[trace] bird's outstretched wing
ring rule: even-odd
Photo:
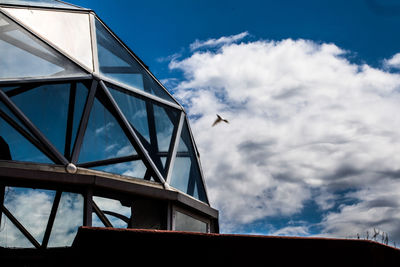
[[[212,125],[212,127],[219,123],[221,120],[220,118],[217,118]]]
[[[213,126],[214,126],[222,121],[227,122],[225,123],[229,123],[228,120],[225,119],[220,116],[221,115],[216,114],[217,118],[212,125]]]

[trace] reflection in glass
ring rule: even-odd
[[[49,240],[48,247],[59,247],[70,246],[74,239],[78,229],[78,227],[83,225],[83,207],[84,199],[82,195],[74,193],[63,192],[61,196],[60,202],[57,210],[55,219],[54,223]]]
[[[106,226],[97,215],[94,211],[92,214],[92,227],[106,227]]]
[[[45,76],[60,77],[84,74],[76,65],[25,30],[10,20],[0,13],[0,51],[2,51],[2,56],[0,62],[0,79],[4,79],[28,77],[41,77]]]
[[[168,155],[170,145],[174,128],[177,126],[178,120],[178,112],[170,108],[164,107],[157,105],[152,102],[143,100],[126,91],[122,92],[121,89],[114,87],[110,85],[109,88],[112,95],[115,100],[127,119],[136,131],[142,143],[160,172],[165,176],[165,162],[163,163],[162,159]]]
[[[31,121],[61,153],[68,154],[71,152],[64,149],[70,150],[69,145],[66,149],[67,133],[69,138],[74,140],[83,110],[86,98],[89,90],[81,83],[67,83],[63,84],[55,84],[43,85],[32,89],[21,87],[21,92],[12,94],[11,99]],[[68,122],[72,127],[67,130]],[[71,140],[68,140],[68,144],[70,144]]]
[[[146,102],[143,100],[130,95],[124,93],[116,89],[113,89],[114,87],[109,86],[111,94],[126,117],[135,130],[139,132],[142,137],[146,139],[147,142],[150,142],[150,138],[148,120],[146,108]]]
[[[113,79],[119,82],[124,83],[139,90],[145,91],[169,101],[175,103],[171,96],[158,84],[155,81],[147,72],[115,38],[110,33],[97,19],[95,23],[96,27],[96,35],[98,47],[98,59],[100,67],[100,71],[103,75]]]
[[[178,150],[176,157],[174,166],[172,171],[171,182],[171,186],[172,186],[204,202],[207,202],[207,199],[202,179],[195,152],[193,145],[191,141],[190,133],[186,121],[185,122],[182,129],[181,138],[179,145]]]
[[[89,20],[89,14],[77,12],[55,12],[52,10],[29,9],[17,8],[4,8],[7,12],[27,26],[40,36],[44,36],[50,42],[75,59],[78,60],[90,69],[93,70],[92,57],[91,38]]]
[[[179,231],[183,231],[198,232],[207,233],[208,231],[208,224],[202,221],[196,219],[190,216],[180,212],[176,211],[175,210],[174,217],[174,230]]]
[[[72,127],[70,150],[69,155],[72,155],[72,150],[74,146],[81,118],[82,117],[86,101],[88,94],[88,89],[85,85],[81,83],[77,83],[76,86],[76,90],[72,87],[71,86],[70,103],[69,109],[73,104],[74,110],[73,108]],[[68,118],[71,119],[71,117]]]
[[[94,167],[90,168],[93,169],[106,172],[127,176],[144,179],[145,175],[147,169],[141,160],[137,160],[133,161],[120,163],[101,166]]]
[[[106,99],[102,94],[98,93],[96,96],[91,112],[81,149],[78,162],[81,163],[109,159],[137,154],[115,117],[104,106]]]
[[[114,228],[127,228],[128,224],[127,219],[128,221],[131,217],[131,208],[129,207],[123,206],[120,201],[96,196],[95,197],[94,195],[93,200],[96,204],[103,212]],[[124,218],[124,220],[122,219],[117,217],[116,215],[123,215],[120,217]],[[113,216],[112,213],[116,213]]]
[[[41,243],[45,232],[55,195],[55,191],[38,189],[14,187],[6,187],[5,194],[4,205],[10,212],[24,227],[39,243]]]
[[[24,92],[11,97],[11,99],[40,131],[44,134],[53,145],[62,153],[64,152],[65,141],[68,112],[69,92],[70,84],[55,84],[51,85],[44,85]]]
[[[4,141],[2,145],[4,149],[7,145],[10,152],[11,159],[17,161],[21,161],[43,163],[54,163],[31,143],[12,127],[4,120],[0,116],[0,136]],[[4,155],[3,160],[7,160],[8,155]],[[5,107],[0,104],[1,111]]]
[[[4,214],[1,215],[0,234],[0,245],[1,247],[12,248],[34,248],[34,246],[19,230]]]

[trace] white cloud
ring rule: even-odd
[[[388,67],[400,69],[400,53],[395,54],[392,58],[385,60],[384,59],[384,64]]]
[[[185,78],[174,89],[175,95],[187,108],[188,114],[192,116],[191,124],[200,153],[209,194],[213,206],[220,210],[221,231],[233,231],[255,221],[276,217],[285,218],[300,214],[306,206],[307,201],[314,200],[323,218],[321,233],[341,235],[345,230],[331,227],[331,222],[341,218],[346,221],[363,214],[367,199],[355,194],[349,203],[343,192],[375,192],[378,181],[385,180],[388,188],[397,188],[400,175],[400,130],[399,103],[400,75],[391,73],[365,65],[354,64],[345,59],[346,51],[333,44],[318,44],[312,41],[287,39],[278,42],[270,41],[259,41],[236,44],[228,42],[217,51],[195,52],[189,57],[170,63],[170,68],[182,71]],[[228,119],[231,124],[221,124],[211,127],[217,113]],[[383,207],[376,207],[377,212],[393,223],[396,216],[388,216]],[[392,197],[400,198],[400,191],[390,190]],[[392,212],[400,213],[400,203]],[[347,230],[355,233],[355,227]]]
[[[197,49],[205,47],[216,47],[224,45],[228,45],[235,42],[239,41],[248,36],[248,32],[243,32],[238,34],[225,37],[221,37],[217,39],[209,39],[205,41],[196,40],[195,42],[190,45],[191,52],[192,51],[197,50]],[[177,57],[176,56],[173,60],[177,59]]]

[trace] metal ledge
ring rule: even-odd
[[[218,219],[218,211],[207,204],[172,188],[168,190],[164,188],[162,184],[141,179],[82,168],[78,168],[77,172],[73,174],[67,173],[64,166],[57,165],[4,161],[0,161],[0,183],[37,188],[44,187],[61,189],[63,187],[73,188],[77,191],[81,191],[87,188],[97,189],[102,191],[107,190],[117,193],[133,195],[172,202],[197,211],[205,215],[214,219]]]

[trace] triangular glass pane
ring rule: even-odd
[[[0,13],[0,51],[2,51],[2,56],[0,59],[0,79],[10,79],[36,77],[67,77],[85,74],[80,68],[46,44],[18,25],[9,19],[4,15]]]
[[[81,8],[77,6],[66,3],[61,2],[52,0],[0,0],[0,4],[4,4],[19,5],[24,6],[45,7],[53,8],[74,9],[81,9],[86,10],[83,8]]]
[[[73,110],[73,117],[69,117],[69,119],[73,118],[72,127],[70,151],[70,155],[72,155],[72,150],[76,141],[77,133],[79,126],[81,118],[82,117],[86,101],[88,94],[88,89],[85,85],[81,83],[77,83],[76,86],[75,99],[71,103],[71,98],[73,98],[73,95],[70,95],[70,106],[74,101]],[[71,108],[71,106],[68,107]]]
[[[45,163],[53,163],[50,159],[31,143],[16,130],[10,125],[2,118],[0,116],[0,144],[2,153],[0,159],[5,160],[10,160],[30,162]],[[8,115],[12,114],[0,101],[0,109]]]
[[[137,154],[131,143],[116,119],[116,115],[111,113],[104,105],[109,106],[108,99],[104,94],[97,91],[93,106],[90,115],[87,127],[81,149],[78,162],[82,163],[121,157]]]
[[[4,205],[35,239],[41,244],[47,225],[55,195],[55,191],[37,189],[13,187],[6,187],[5,199],[4,200]]]
[[[92,50],[89,17],[88,13],[67,12],[59,11],[55,12],[51,10],[28,9],[16,8],[4,8],[7,12],[44,38],[73,58],[77,60],[90,69],[93,70]]]
[[[182,130],[180,144],[189,150],[185,151],[178,151],[176,157],[174,166],[172,171],[171,182],[170,184],[177,189],[194,197],[204,202],[208,202],[207,198],[199,167],[196,156],[193,144],[192,143],[188,126],[185,120]]]
[[[34,248],[34,246],[22,233],[2,212],[1,216],[0,235],[0,247],[11,248]]]
[[[61,196],[60,202],[57,210],[55,219],[49,240],[48,247],[63,247],[71,245],[75,237],[79,227],[83,225],[83,213],[84,199],[82,195],[68,192],[63,192]]]
[[[145,91],[164,99],[175,103],[171,96],[159,85],[155,81],[148,73],[131,55],[110,33],[103,25],[100,21],[96,20],[95,24],[96,26],[96,30],[98,58],[100,73],[119,82],[124,83],[139,90]]]
[[[166,177],[165,162],[163,165],[162,157],[170,156],[168,154],[174,128],[177,127],[178,120],[177,120],[179,112],[169,108],[154,104],[148,100],[141,99],[126,91],[122,92],[121,89],[109,85],[110,92],[127,119],[133,127],[140,135],[141,141],[161,173]]]
[[[68,139],[72,136],[74,141],[82,112],[85,100],[89,90],[82,83],[66,83],[64,84],[55,84],[43,85],[30,90],[24,91],[11,97],[12,100],[30,120],[48,139],[60,152],[65,154],[65,147],[67,135],[67,131],[71,131],[68,134]],[[69,122],[71,124],[70,129],[67,130]]]

